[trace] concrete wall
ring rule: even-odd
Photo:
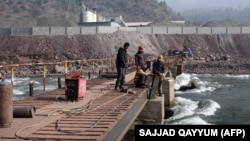
[[[158,27],[154,26],[148,27],[120,27],[98,26],[84,26],[82,27],[44,27],[22,28],[0,28],[0,35],[66,35],[87,34],[99,34],[112,33],[118,31],[130,31],[139,32],[147,34],[250,34],[250,27],[197,27],[170,27],[164,26]]]
[[[0,35],[11,35],[11,28],[0,28]]]
[[[118,31],[118,27],[111,27],[99,26],[97,29],[97,30],[99,34],[112,33]]]
[[[152,27],[153,29],[153,34],[166,34],[167,32],[167,27]]]
[[[227,32],[227,27],[212,27],[212,34],[226,34]]]
[[[51,30],[50,35],[66,35],[66,28],[64,27],[51,27]]]
[[[33,35],[50,35],[50,27],[33,27]]]
[[[242,27],[242,31],[241,34],[249,34],[250,32],[250,27]]]
[[[137,27],[137,31],[140,32],[147,34],[152,34],[153,33],[152,30],[153,32],[152,28],[153,27]]]
[[[72,35],[81,34],[81,28],[79,27],[67,27],[66,30],[66,34],[68,35]]]
[[[96,34],[97,32],[97,27],[81,27],[81,34]]]
[[[125,31],[136,32],[137,30],[137,28],[135,27],[118,27],[118,30],[121,31]]]
[[[32,28],[12,28],[11,31],[11,35],[32,35]]]
[[[197,34],[211,34],[212,32],[212,28],[210,27],[197,27]]]
[[[167,33],[170,34],[182,34],[182,27],[168,27]]]
[[[228,27],[227,30],[227,34],[241,34],[242,32],[242,31],[241,27]]]
[[[196,34],[197,32],[197,27],[183,27],[182,31],[183,33],[181,34]]]

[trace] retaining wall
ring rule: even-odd
[[[92,27],[42,27],[20,28],[0,28],[0,35],[65,35],[86,34],[101,34],[112,33],[118,31],[130,31],[139,32],[147,34],[250,34],[250,26],[248,27],[249,26],[241,27],[243,26],[235,27],[182,27],[170,27],[164,26],[136,27],[118,27],[98,26],[94,26],[96,27],[90,26]]]

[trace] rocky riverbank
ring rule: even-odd
[[[229,61],[218,61],[206,62],[192,61],[188,61],[184,63],[184,72],[187,73],[206,74],[237,74],[235,75],[244,74],[250,74],[250,59],[248,58],[244,58],[246,59],[236,59]]]

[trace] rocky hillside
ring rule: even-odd
[[[171,49],[183,50],[183,45],[192,48],[194,55],[194,59],[199,61],[205,59],[209,62],[214,61],[218,63],[208,67],[220,65],[228,58],[233,62],[244,60],[240,67],[244,68],[246,70],[250,70],[249,64],[250,52],[249,43],[250,35],[150,35],[137,32],[124,32],[119,31],[112,34],[84,35],[77,35],[69,36],[65,35],[61,36],[0,36],[0,64],[17,64],[31,62],[43,62],[58,61],[91,59],[92,58],[104,58],[111,57],[115,58],[117,49],[122,46],[124,42],[130,42],[131,46],[128,50],[129,56],[133,57],[136,52],[139,45],[145,46],[145,54],[152,55],[166,54]],[[200,70],[207,67],[206,65],[198,66],[195,64],[189,67],[189,72]],[[26,69],[25,73],[35,73],[33,72],[27,72],[31,69]],[[225,68],[230,67],[230,63],[226,66],[221,66]],[[234,67],[239,69],[236,63]],[[36,71],[42,72],[42,68]],[[4,73],[7,73],[6,69]],[[8,69],[8,75],[10,73]]]
[[[58,36],[0,36],[0,64],[14,64],[32,62],[55,61],[60,61],[97,58],[115,57],[118,48],[122,46],[124,42],[130,42],[131,46],[128,51],[129,55],[133,57],[136,52],[139,45],[145,46],[145,53],[151,55],[167,54],[168,50],[173,49],[182,50],[184,44],[193,50],[195,60],[217,61],[216,64],[210,65],[209,67],[217,66],[217,70],[220,70],[220,66],[227,68],[245,68],[245,70],[250,70],[249,64],[250,52],[249,43],[250,35],[162,35],[149,35],[138,32],[123,32],[119,31],[112,34],[86,35]],[[0,2],[0,27],[10,27],[53,26],[77,26],[79,9],[77,7],[81,0],[68,1],[66,0],[34,0],[31,2],[28,0],[6,0]],[[84,0],[85,4],[89,7],[94,8],[103,15],[122,15],[125,20],[129,22],[142,21],[154,21],[156,25],[168,25],[165,21],[172,20],[182,20],[183,18],[173,12],[167,5],[156,0],[139,0],[135,1],[113,0],[104,0],[100,1]],[[238,26],[237,23],[231,20],[227,20],[219,22],[208,22],[205,26]],[[241,60],[241,66],[228,64],[227,66],[222,66],[221,59],[229,58],[235,62]],[[190,72],[200,70],[209,66],[203,65],[190,64],[189,68]],[[30,69],[26,69],[25,73],[31,73]],[[36,71],[42,71],[41,68]],[[0,71],[8,72],[5,70]]]
[[[165,2],[159,2],[156,0],[138,0],[134,1],[128,0],[101,0],[99,1],[87,0],[33,0],[2,0],[0,3],[0,27],[21,27],[44,26],[75,26],[79,21],[80,9],[81,11],[80,3],[83,2],[90,9],[96,9],[97,13],[103,16],[121,16],[125,22],[156,22],[154,23],[165,22],[171,20],[183,20],[184,18],[174,12],[169,8]],[[54,22],[58,19],[57,23]]]
[[[210,55],[220,55],[218,56],[228,55],[235,58],[250,58],[250,50],[249,45],[250,35],[150,35],[137,32],[124,32],[119,31],[112,34],[87,35],[59,36],[0,36],[0,56],[0,62],[19,63],[23,61],[18,59],[24,57],[31,58],[28,56],[39,55],[41,60],[49,60],[53,59],[64,60],[90,58],[115,57],[117,49],[127,41],[131,43],[131,46],[128,51],[130,56],[134,55],[139,45],[145,45],[145,53],[155,55],[167,53],[169,49],[175,49],[182,50],[184,44],[193,50],[195,57],[200,58]]]

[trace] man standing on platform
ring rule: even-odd
[[[123,84],[124,86],[125,82],[125,71],[128,66],[127,63],[128,63],[127,50],[130,45],[127,41],[125,44],[124,42],[124,46],[119,48],[118,51],[116,59],[116,64],[117,74],[117,78],[115,86],[115,90],[120,90]]]
[[[157,57],[157,62],[156,60],[153,64],[153,74],[157,75],[161,78],[159,78],[158,86],[158,90],[159,96],[162,96],[162,82],[165,76],[164,75],[165,71],[165,67],[164,60],[162,55],[161,55]]]

